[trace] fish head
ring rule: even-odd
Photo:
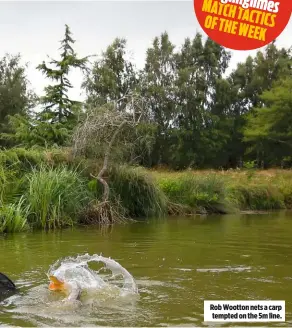
[[[61,291],[65,290],[65,283],[56,277],[52,275],[50,276],[49,277],[50,282],[49,286],[49,290],[56,291]]]

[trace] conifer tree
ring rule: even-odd
[[[10,140],[22,146],[29,146],[36,145],[48,147],[54,145],[60,146],[65,145],[76,123],[76,112],[81,110],[82,103],[70,99],[68,95],[69,89],[73,87],[68,78],[69,72],[74,68],[78,68],[82,70],[86,69],[88,57],[79,58],[72,47],[74,41],[68,25],[65,25],[65,35],[63,40],[61,40],[61,56],[60,60],[53,59],[48,63],[55,66],[55,68],[48,67],[45,62],[39,65],[37,69],[44,73],[46,77],[50,79],[53,83],[45,88],[45,95],[39,99],[40,105],[44,106],[39,113],[31,113],[30,117],[26,117],[21,115],[16,115],[9,118],[9,126],[13,133],[2,134],[2,138]]]
[[[48,63],[54,65],[55,69],[48,67],[44,61],[36,68],[39,70],[48,78],[56,84],[45,87],[45,96],[41,98],[41,103],[45,106],[40,116],[41,119],[53,123],[65,123],[74,117],[74,110],[82,105],[80,102],[69,99],[68,93],[69,89],[73,87],[68,78],[68,74],[72,68],[78,68],[85,71],[88,58],[89,57],[79,58],[71,46],[76,42],[72,39],[72,34],[68,25],[65,25],[65,35],[63,40],[61,40],[61,46],[60,50],[62,51],[60,60],[53,59]]]

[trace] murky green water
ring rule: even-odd
[[[267,215],[216,216],[159,220],[114,227],[102,231],[97,228],[85,228],[47,233],[39,232],[0,237],[0,271],[11,277],[20,289],[24,302],[0,304],[0,325],[21,326],[200,326],[208,326],[203,321],[203,300],[286,300],[286,323],[272,323],[270,326],[292,326],[292,213],[277,213]],[[51,264],[60,257],[73,256],[87,252],[91,254],[97,253],[115,259],[133,275],[138,285],[140,297],[130,302],[103,302],[101,306],[92,308],[87,307],[53,312],[44,310],[37,299],[48,292],[46,272]],[[34,303],[26,303],[31,294],[35,297]],[[33,294],[35,287],[38,292]],[[264,322],[262,326],[270,325]]]

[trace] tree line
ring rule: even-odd
[[[147,50],[144,69],[137,69],[134,63],[127,58],[127,41],[122,38],[117,38],[97,57],[89,57],[80,58],[74,49],[74,41],[70,29],[66,24],[64,37],[61,41],[60,58],[41,63],[36,69],[40,70],[50,82],[45,89],[45,96],[39,97],[32,91],[26,75],[26,67],[22,65],[20,55],[7,54],[0,61],[0,147],[5,148],[18,146],[25,147],[70,147],[76,126],[85,120],[91,110],[97,110],[108,103],[116,102],[115,112],[127,112],[128,95],[138,96],[143,102],[144,117],[137,127],[139,137],[131,156],[139,164],[147,167],[166,166],[174,169],[203,168],[270,167],[292,167],[292,48],[280,48],[273,42],[254,56],[250,56],[227,75],[227,70],[230,64],[231,54],[227,49],[197,33],[193,39],[186,38],[181,46],[174,45],[166,32],[156,37]],[[86,101],[78,102],[69,98],[68,91],[73,87],[68,77],[72,69],[80,69],[83,73],[82,89],[86,91]],[[41,110],[35,111],[37,105]]]

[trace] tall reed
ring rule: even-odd
[[[83,208],[89,200],[90,196],[85,179],[81,175],[77,170],[70,170],[63,166],[54,169],[50,167],[41,166],[39,170],[34,169],[32,172],[27,175],[28,189],[25,195],[31,213],[29,217],[29,221],[33,226],[41,228],[54,228],[68,225],[72,225],[78,221],[78,217]]]
[[[29,208],[26,204],[25,206],[25,201],[23,197],[21,197],[16,203],[12,204],[2,204],[0,207],[0,233],[5,232],[19,232],[28,229],[27,219],[29,212]]]

